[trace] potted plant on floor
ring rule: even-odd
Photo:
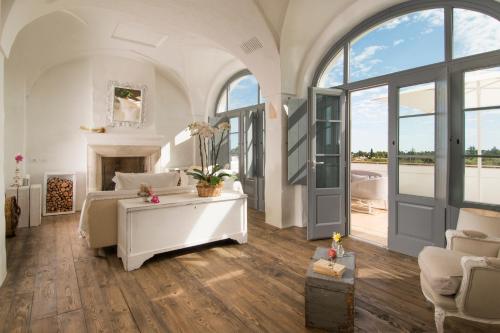
[[[218,162],[219,153],[222,143],[229,133],[230,126],[228,122],[223,122],[216,126],[212,126],[205,122],[194,122],[188,126],[192,137],[197,137],[198,141],[201,165],[201,169],[195,169],[186,173],[199,181],[196,186],[199,197],[210,197],[219,196],[222,190],[225,177],[231,177],[231,175],[223,171]]]

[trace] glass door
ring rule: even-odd
[[[424,246],[431,245],[444,246],[446,189],[447,124],[446,117],[446,84],[444,72],[424,72],[408,77],[399,77],[389,84],[389,109],[391,121],[390,128],[391,145],[390,150],[390,196],[389,249],[416,256]]]
[[[229,121],[230,125],[230,129],[228,137],[229,141],[229,170],[235,173],[239,176],[241,172],[240,167],[240,116],[229,117]]]
[[[242,182],[244,191],[248,196],[247,203],[248,201],[248,207],[254,209],[259,209],[259,187],[260,183],[259,180],[260,176],[258,167],[259,157],[259,141],[258,120],[259,114],[257,109],[245,112],[242,116],[243,122],[242,160],[243,162],[242,169],[243,167],[243,172],[240,177]]]
[[[265,207],[264,190],[265,186],[264,169],[264,161],[265,157],[264,148],[264,105],[230,112],[226,117],[218,118],[218,121],[228,121],[230,124],[230,129],[227,140],[221,145],[220,162],[225,168],[230,170],[236,175],[242,185],[244,193],[248,195],[248,207],[257,210],[264,211]]]
[[[311,88],[309,96],[311,111],[309,115],[309,128],[308,132],[309,148],[308,184],[309,215],[307,233],[308,239],[328,238],[335,232],[346,233],[345,198],[345,96],[342,90],[334,89]]]

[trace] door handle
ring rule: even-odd
[[[314,161],[314,163],[313,161],[314,165],[323,165],[326,163],[324,162],[318,162]]]

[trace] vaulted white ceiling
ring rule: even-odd
[[[162,72],[178,83],[188,93],[193,108],[205,109],[211,104],[223,82],[237,70],[247,68],[257,77],[265,95],[279,94],[283,91],[293,93],[301,86],[321,57],[334,40],[367,17],[402,0],[315,0],[312,6],[310,1],[303,0],[121,0],[2,0],[3,25],[1,32],[0,46],[10,60],[22,64],[28,87],[33,83],[41,73],[55,65],[79,57],[100,54],[114,54],[152,63]],[[263,47],[250,53],[245,52],[244,44],[255,37]]]
[[[96,54],[115,54],[151,62],[161,71],[172,77],[189,93],[194,107],[203,108],[213,79],[226,69],[231,71],[247,67],[257,75],[261,72],[268,74],[269,82],[260,82],[271,87],[279,80],[279,66],[261,66],[272,61],[279,63],[276,41],[254,1],[207,1],[129,0],[118,1],[78,0],[56,1],[27,0],[13,2],[2,31],[1,46],[8,56],[22,63],[28,85],[32,84],[43,71],[57,64],[74,58]],[[250,57],[241,48],[241,44],[253,37],[258,38],[264,47]],[[134,35],[129,32],[135,28],[139,30]],[[132,38],[122,38],[128,32]],[[6,2],[7,10],[10,4]]]

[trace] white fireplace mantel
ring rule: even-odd
[[[87,192],[101,190],[102,186],[102,157],[138,157],[140,156],[145,157],[145,171],[150,172],[157,171],[157,164],[161,155],[161,149],[164,143],[164,136],[153,134],[139,134],[91,133],[84,133],[87,144]]]
[[[162,147],[165,141],[165,137],[163,135],[153,134],[140,134],[118,133],[84,133],[86,139],[87,145],[92,146],[155,146]]]

